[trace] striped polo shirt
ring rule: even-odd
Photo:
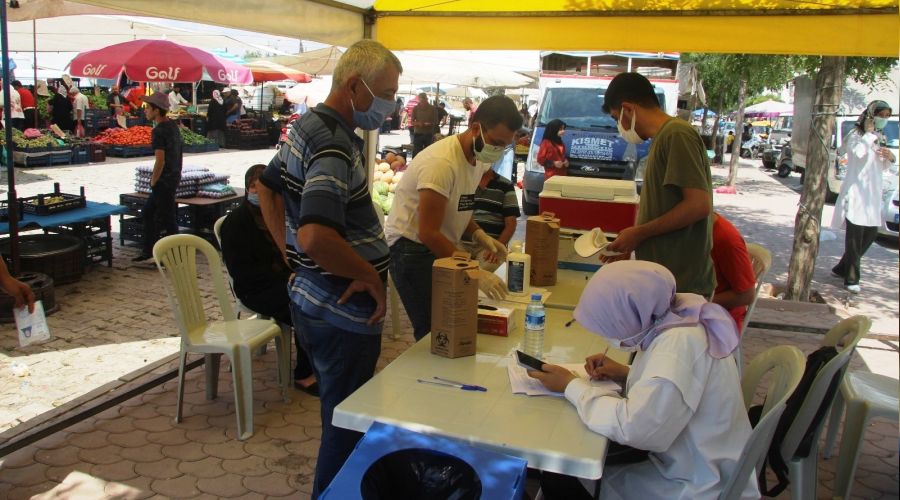
[[[506,227],[506,217],[517,217],[521,215],[513,184],[506,178],[494,173],[492,178],[484,188],[480,186],[476,189],[473,219],[489,235],[497,239]]]
[[[352,280],[327,272],[311,259],[300,247],[296,237],[298,228],[310,223],[331,227],[342,236],[358,255],[373,265],[385,283],[389,264],[389,252],[381,222],[376,214],[368,187],[362,141],[337,112],[322,103],[292,124],[288,132],[288,140],[272,160],[261,179],[269,188],[281,191],[285,203],[287,255],[296,275],[290,286],[291,299],[306,315],[324,320],[343,330],[365,334],[381,334],[383,323],[372,326],[365,324],[376,308],[374,300],[368,293],[356,293],[344,304],[336,304]]]

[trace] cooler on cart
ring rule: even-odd
[[[599,226],[607,233],[617,233],[623,229],[634,225],[637,215],[639,199],[634,181],[565,176],[554,176],[545,181],[539,200],[540,212],[553,212],[560,220],[561,227],[588,230]]]

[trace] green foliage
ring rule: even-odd
[[[846,77],[862,84],[871,84],[883,81],[887,79],[891,70],[898,64],[898,59],[894,58],[864,57],[846,57],[845,75]],[[822,63],[822,58],[819,56],[796,56],[794,59],[797,66],[812,78],[815,78]]]
[[[782,102],[782,99],[778,95],[766,93],[768,94],[765,94],[754,96],[747,99],[745,105],[750,106],[763,102],[771,100]]]

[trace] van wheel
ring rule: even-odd
[[[777,175],[781,178],[786,178],[791,175],[791,171],[792,171],[790,166],[786,164],[783,164],[778,167],[778,170]]]
[[[539,205],[530,203],[526,200],[524,188],[521,193],[521,197],[522,211],[528,216],[539,215]]]

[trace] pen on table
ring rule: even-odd
[[[463,383],[435,376],[432,380],[417,379],[417,383],[422,383],[450,387],[454,387],[462,390],[471,391],[476,391],[487,392],[486,388],[481,386]]]
[[[572,319],[565,323],[565,327],[569,327],[575,322],[575,318],[572,318]]]

